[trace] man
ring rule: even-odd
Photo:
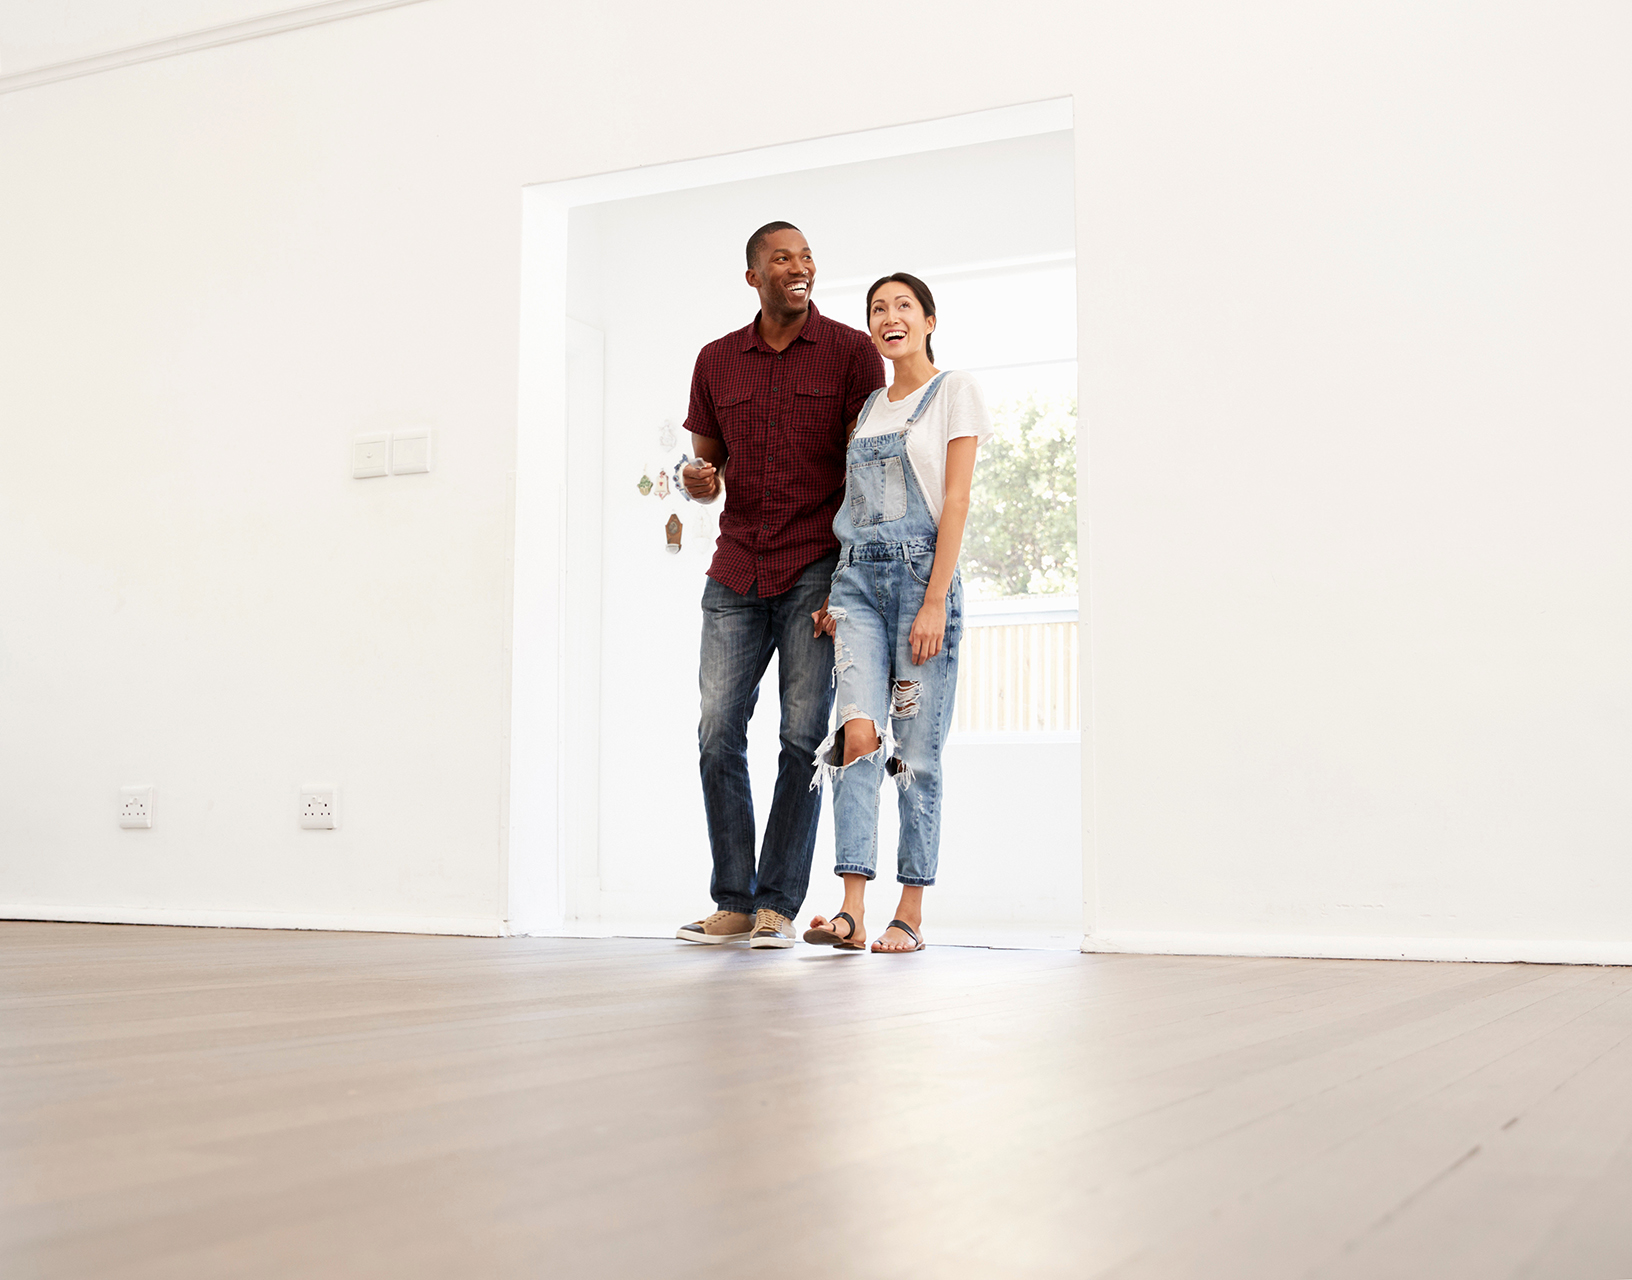
[[[702,348],[696,363],[687,420],[697,461],[681,473],[690,496],[709,503],[726,492],[719,539],[702,600],[700,769],[713,863],[711,892],[717,911],[678,930],[678,938],[703,944],[748,940],[751,948],[788,948],[794,941],[793,921],[805,897],[819,818],[821,792],[810,790],[814,750],[826,734],[832,699],[832,642],[811,620],[824,607],[838,552],[831,525],[844,493],[846,443],[856,417],[871,392],[884,384],[883,363],[867,335],[822,316],[810,300],[816,272],[810,248],[796,226],[779,220],[758,229],[748,241],[746,282],[759,294],[760,310],[753,323]],[[779,767],[772,805],[756,867],[755,824],[746,755],[747,727],[772,652],[778,657],[781,718]]]

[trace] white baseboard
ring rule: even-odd
[[[1057,950],[1070,951],[1078,949],[1080,936],[1062,928],[1051,931],[1042,929],[1026,930],[1001,925],[989,928],[962,926],[935,927],[926,939],[932,945],[1014,950]],[[674,926],[646,921],[574,921],[530,928],[513,927],[515,933],[533,937],[674,939]]]
[[[277,912],[101,906],[67,906],[0,904],[0,920],[13,920],[206,927],[433,934],[496,937],[505,934],[503,922],[497,918]]]
[[[1107,931],[1085,937],[1080,948],[1085,952],[1193,956],[1228,956],[1336,959],[1395,960],[1602,965],[1632,965],[1632,940],[1574,940],[1249,934],[1170,932]]]

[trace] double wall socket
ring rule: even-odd
[[[330,786],[303,786],[300,790],[299,824],[302,829],[335,829],[338,825],[338,801],[337,788]]]
[[[119,824],[122,829],[152,828],[154,789],[151,785],[122,787],[120,791]]]

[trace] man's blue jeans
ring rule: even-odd
[[[701,712],[699,736],[701,778],[714,866],[710,894],[719,909],[748,913],[767,908],[793,919],[806,895],[820,812],[820,793],[809,788],[815,749],[826,733],[832,702],[833,644],[827,636],[815,636],[812,615],[826,601],[837,555],[828,555],[808,566],[793,587],[774,597],[760,598],[756,585],[742,596],[710,578],[704,590],[700,672]],[[778,656],[781,720],[778,774],[756,873],[755,844],[756,828],[746,755],[747,727],[757,700],[759,685],[774,651]]]

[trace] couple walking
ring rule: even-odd
[[[938,320],[930,288],[906,272],[885,276],[866,295],[866,334],[820,314],[812,301],[816,270],[810,246],[792,223],[772,221],[748,239],[746,278],[761,302],[754,322],[704,347],[696,362],[687,420],[697,460],[681,473],[691,497],[708,503],[725,496],[719,539],[702,600],[700,769],[712,856],[714,913],[679,929],[677,937],[702,944],[748,940],[752,948],[792,946],[815,846],[823,778],[830,782],[843,903],[830,919],[814,916],[804,940],[859,951],[867,942],[863,892],[876,873],[879,793],[886,775],[899,787],[898,907],[871,949],[880,953],[922,950],[923,892],[936,880],[942,808],[941,751],[952,716],[964,595],[957,568],[978,444],[990,435],[990,421],[974,377],[934,367],[931,339]],[[772,652],[778,656],[781,721],[778,775],[759,857],[746,756],[747,726]],[[883,360],[894,366],[886,389]]]

